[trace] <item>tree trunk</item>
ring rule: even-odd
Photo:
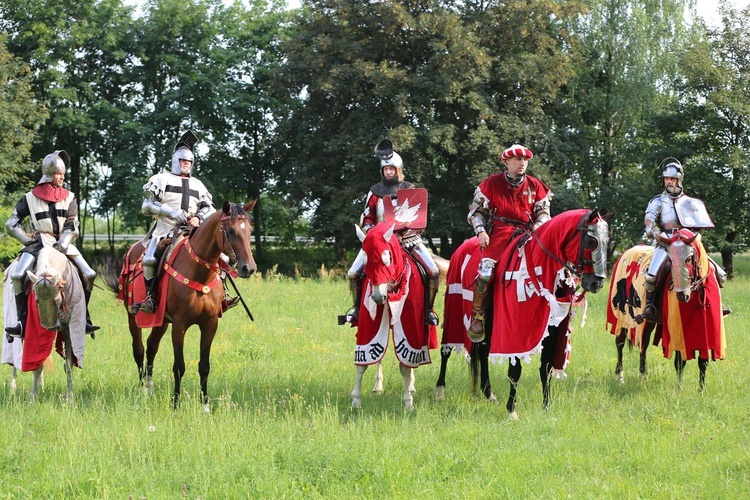
[[[731,280],[734,276],[733,267],[733,250],[729,247],[721,248],[722,266],[725,270],[727,274],[727,278]]]

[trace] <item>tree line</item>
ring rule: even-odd
[[[430,192],[430,218],[425,236],[442,242],[434,249],[446,256],[471,233],[464,216],[476,184],[501,168],[500,152],[512,143],[523,143],[535,152],[529,171],[553,189],[553,214],[576,207],[617,210],[610,249],[619,251],[643,240],[643,214],[649,199],[660,191],[658,164],[669,155],[685,165],[685,192],[704,200],[717,228],[703,233],[708,249],[720,253],[731,274],[733,255],[748,248],[750,72],[750,10],[736,11],[723,0],[718,3],[722,23],[714,28],[695,17],[693,0],[531,0],[512,2],[493,0],[305,0],[294,10],[280,0],[150,0],[137,8],[118,0],[1,0],[0,5],[0,182],[2,206],[8,207],[37,181],[42,157],[55,149],[64,149],[72,156],[68,182],[80,201],[82,213],[109,221],[109,231],[143,228],[149,223],[140,212],[143,185],[149,176],[167,167],[176,138],[189,127],[201,138],[194,171],[219,201],[260,198],[255,210],[256,233],[328,239],[340,254],[358,245],[353,229],[369,187],[379,180],[379,165],[371,153],[378,140],[389,137],[403,158],[406,178]]]

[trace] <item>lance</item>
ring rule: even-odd
[[[229,273],[226,273],[226,277],[231,284],[234,290],[239,298],[251,321],[254,321],[254,318],[249,308],[237,287],[232,277]]]

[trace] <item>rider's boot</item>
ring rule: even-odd
[[[137,304],[133,304],[132,308],[136,311],[132,313],[134,314],[139,311],[151,314],[155,312],[156,307],[155,303],[154,296],[156,285],[156,278],[144,278],[145,284],[147,291],[146,297],[141,303]]]
[[[86,334],[92,334],[92,338],[94,337],[93,333],[101,328],[99,326],[93,325],[90,314],[89,309],[89,304],[92,292],[88,289],[84,289],[84,293],[86,308],[86,323],[85,330]]]
[[[435,278],[428,278],[428,286],[425,295],[425,324],[435,326],[439,325],[439,319],[434,310],[434,302],[439,285],[439,275]]]
[[[654,304],[656,293],[656,291],[647,291],[645,299],[646,304],[643,310],[641,317],[645,320],[653,323],[656,319],[656,308]]]
[[[474,291],[472,306],[472,312],[473,320],[467,332],[467,336],[472,342],[477,343],[483,341],[485,337],[484,326],[484,314],[487,290],[481,291],[478,283]]]
[[[359,316],[359,309],[361,301],[362,285],[363,278],[361,277],[356,277],[350,280],[350,286],[353,296],[353,305],[344,315],[339,317],[339,324],[343,324],[347,323],[354,324],[358,322]]]
[[[8,343],[12,343],[15,338],[23,338],[28,313],[27,298],[24,292],[15,295],[15,299],[17,311],[17,323],[6,328],[6,338]]]

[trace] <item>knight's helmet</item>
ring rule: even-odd
[[[67,153],[63,150],[57,150],[49,154],[43,159],[41,167],[42,176],[38,183],[41,184],[52,182],[55,173],[60,172],[65,172],[70,163],[70,159]]]
[[[677,187],[665,188],[670,196],[677,197],[682,194],[683,188],[684,169],[680,162],[676,158],[670,157],[666,157],[660,164],[662,183],[662,187],[665,187],[664,178],[667,177],[672,177],[677,179]]]
[[[181,175],[180,160],[189,160],[194,167],[194,159],[193,148],[198,141],[197,137],[192,130],[187,130],[179,139],[174,148],[171,163],[171,173],[175,175]]]
[[[397,183],[403,182],[404,178],[403,171],[403,161],[399,154],[394,151],[392,142],[388,139],[384,139],[377,144],[374,151],[375,156],[380,159],[380,167],[381,179],[385,182],[385,178],[383,175],[383,169],[387,166],[392,166],[396,168],[397,176]]]

